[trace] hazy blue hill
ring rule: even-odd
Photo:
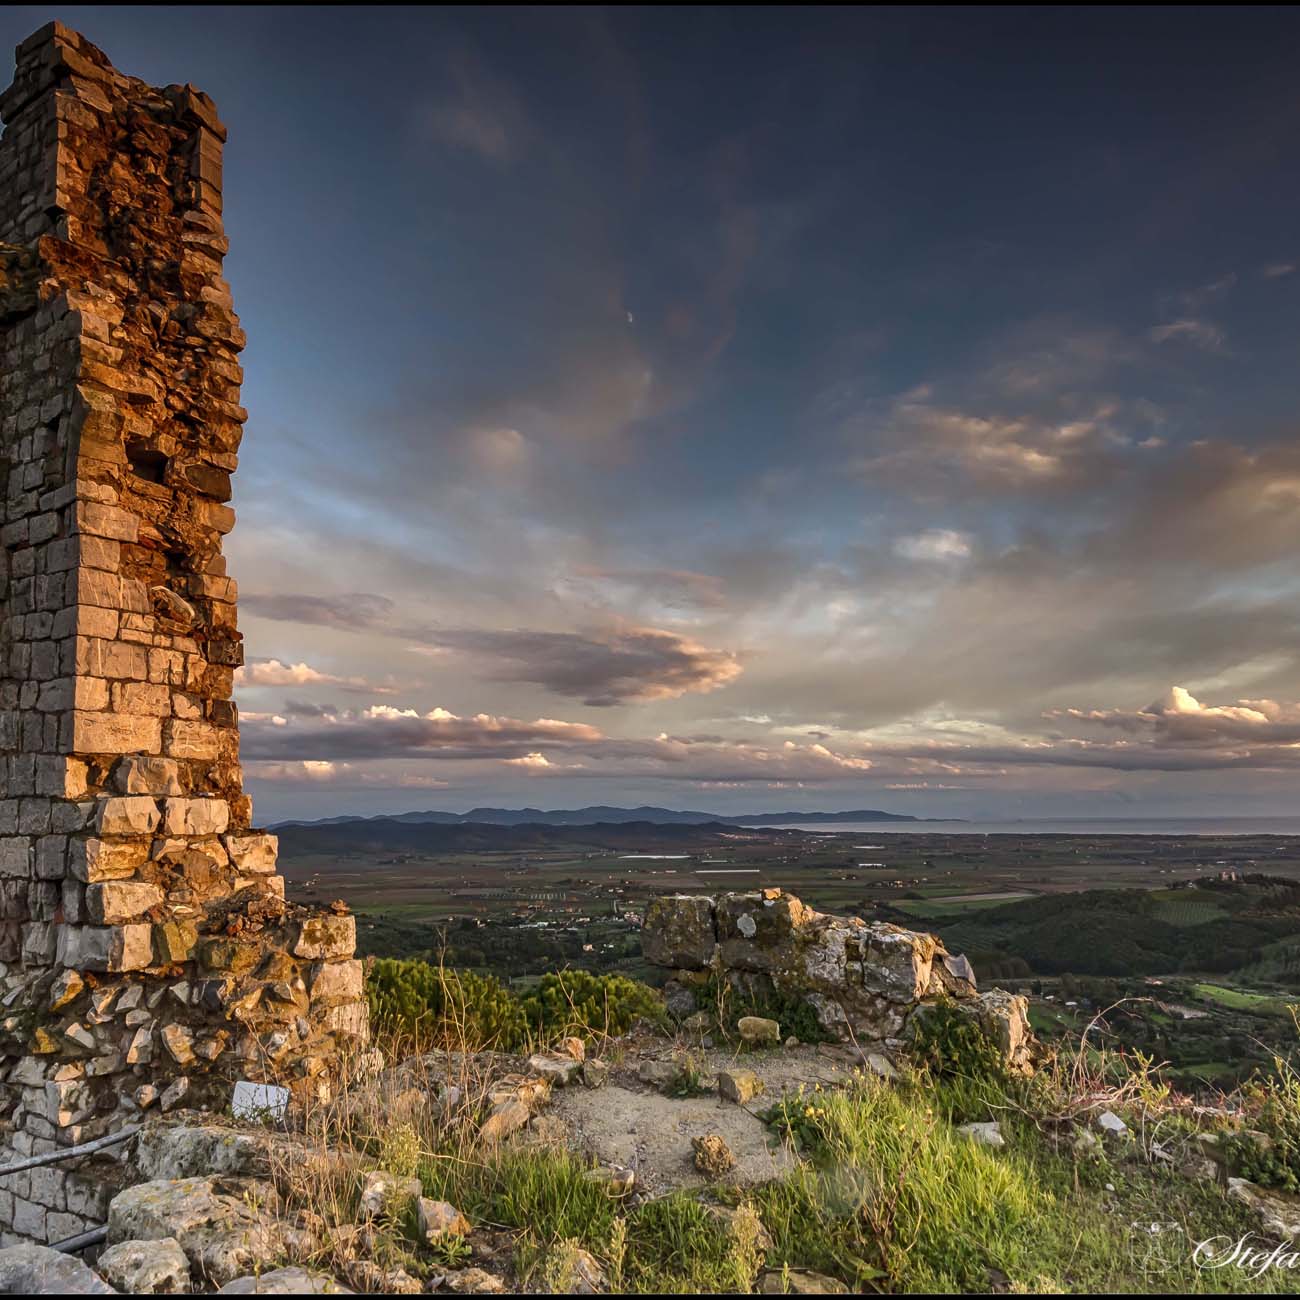
[[[555,826],[533,823],[502,825],[487,823],[461,823],[450,825],[392,818],[282,826],[278,830],[281,854],[287,858],[323,854],[381,854],[467,852],[509,852],[571,847],[634,852],[659,851],[688,853],[706,848],[718,835],[732,829],[723,823],[660,824],[647,821],[600,823],[578,826]]]
[[[586,826],[616,823],[650,823],[662,825],[690,825],[723,824],[746,826],[776,826],[792,824],[826,824],[870,822],[915,822],[918,818],[878,810],[864,809],[829,812],[803,812],[795,811],[730,815],[721,813],[675,810],[652,806],[625,808],[597,805],[577,809],[543,810],[532,808],[515,809],[479,807],[462,814],[429,810],[367,818],[342,816],[311,822],[284,822],[281,826],[390,822],[410,824],[459,825],[472,824],[505,826],[528,825],[557,826]]]

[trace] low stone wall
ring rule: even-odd
[[[651,900],[642,929],[643,952],[648,962],[675,972],[668,993],[685,1010],[691,1005],[692,991],[711,976],[727,982],[738,994],[761,1003],[774,996],[803,1002],[812,1009],[822,1030],[841,1040],[891,1053],[904,1048],[918,1012],[944,1000],[975,1017],[1001,1050],[1012,1071],[1031,1072],[1035,1042],[1028,1022],[1026,998],[996,988],[980,993],[968,959],[948,953],[936,936],[885,923],[819,913],[779,888],[752,893],[728,893],[718,897],[675,895]]]

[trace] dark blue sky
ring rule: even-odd
[[[1300,17],[1288,9],[804,9],[10,8],[0,18],[9,46],[55,15],[102,46],[120,69],[158,84],[189,80],[212,94],[226,123],[227,272],[247,331],[247,429],[232,543],[251,665],[241,690],[249,780],[264,815],[498,802],[654,802],[740,808],[866,804],[941,815],[1294,810],[1300,728],[1296,639],[1300,510],[1296,350],[1300,335]]]

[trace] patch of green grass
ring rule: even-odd
[[[1168,1072],[1175,1076],[1193,1081],[1200,1080],[1212,1082],[1218,1080],[1234,1080],[1241,1071],[1241,1062],[1212,1061],[1189,1063],[1172,1069]]]
[[[724,1292],[734,1290],[738,1281],[728,1231],[693,1196],[680,1193],[642,1205],[628,1217],[628,1255],[624,1270],[624,1285],[630,1291],[652,1293],[659,1291],[673,1293]]]
[[[639,1019],[657,1024],[664,1015],[661,998],[652,988],[617,974],[596,975],[584,970],[565,970],[545,973],[522,997],[496,977],[451,969],[420,960],[379,959],[369,971],[366,987],[373,1025],[383,1033],[399,1035],[414,1043],[450,1040],[476,1047],[494,1047],[508,1050],[547,1042],[571,1034],[588,1037],[626,1033]]]
[[[1198,1271],[1190,1258],[1195,1242],[1221,1233],[1238,1238],[1251,1224],[1218,1190],[1136,1163],[1079,1165],[1071,1154],[1054,1154],[1034,1128],[996,1110],[1009,1146],[994,1151],[957,1134],[942,1113],[963,1106],[943,1097],[948,1085],[901,1088],[872,1084],[818,1098],[809,1158],[792,1176],[761,1189],[754,1197],[775,1243],[767,1265],[811,1268],[841,1277],[853,1286],[903,1291],[987,1291],[1005,1275],[1011,1290],[1176,1292],[1296,1289],[1300,1280],[1281,1272],[1253,1282],[1246,1275]]]
[[[740,1018],[754,1016],[777,1021],[781,1037],[796,1036],[800,1042],[811,1044],[836,1041],[834,1037],[822,1026],[812,1005],[799,995],[782,993],[769,988],[765,993],[741,992],[712,974],[706,982],[693,989],[699,1009],[711,1017],[719,1033],[733,1043],[738,1043],[737,1023]]]
[[[1230,1009],[1282,1015],[1286,1013],[1285,1006],[1281,998],[1208,983],[1200,983],[1192,986],[1192,992],[1203,999],[1219,1004]]]
[[[700,1064],[691,1053],[686,1053],[677,1060],[678,1071],[675,1077],[664,1089],[665,1095],[680,1099],[685,1099],[713,1094],[713,1089],[707,1085]]]
[[[606,1241],[616,1210],[602,1185],[586,1177],[587,1164],[567,1151],[533,1150],[509,1146],[482,1159],[454,1156],[426,1159],[418,1171],[426,1195],[450,1201],[473,1219],[530,1231],[545,1246],[572,1237],[591,1249]]]
[[[744,1281],[745,1258],[730,1227],[712,1216],[695,1196],[682,1192],[640,1205],[625,1215],[601,1184],[587,1177],[588,1165],[570,1153],[557,1149],[508,1147],[482,1160],[430,1159],[420,1169],[425,1194],[451,1201],[475,1220],[516,1229],[515,1264],[521,1284],[537,1276],[554,1250],[572,1242],[590,1251],[609,1268],[617,1252],[617,1268],[622,1290],[633,1292],[703,1293],[733,1291]]]

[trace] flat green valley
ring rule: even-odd
[[[345,896],[357,911],[359,952],[374,957],[420,957],[491,974],[528,988],[545,971],[568,967],[654,979],[641,954],[640,924],[649,899],[667,893],[706,894],[777,887],[794,893],[818,909],[932,931],[970,958],[980,979],[1030,995],[1033,1024],[1044,1037],[1078,1037],[1102,1013],[1089,1033],[1109,1046],[1150,1055],[1181,1087],[1211,1091],[1244,1079],[1295,1038],[1288,1003],[1300,999],[1300,837],[1007,834],[773,830],[715,824],[687,826],[632,822],[581,826],[427,825],[374,819],[363,823],[281,828],[282,863],[290,883],[312,904]]]

